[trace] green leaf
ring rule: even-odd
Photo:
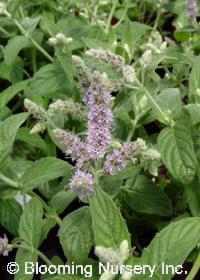
[[[27,87],[29,80],[23,80],[25,81],[20,81],[14,84],[7,88],[2,92],[1,91],[0,98],[0,110],[2,110],[13,97],[21,91],[22,91]]]
[[[200,234],[199,236],[200,228],[200,218],[194,217],[188,217],[190,218],[185,218],[171,224],[159,232],[147,248],[143,252],[142,256],[137,262],[144,265],[156,265],[156,269],[152,279],[157,280],[168,280],[172,279],[172,274],[162,273],[161,270],[161,265],[163,261],[166,264],[175,266],[183,264],[185,260],[189,254],[192,250],[200,241]],[[148,272],[144,275],[134,276],[134,279],[146,280],[150,276]]]
[[[90,199],[90,206],[92,218],[93,230],[95,238],[95,242],[96,246],[101,246],[109,248],[110,247],[115,248],[119,248],[122,241],[126,240],[130,243],[130,236],[125,222],[121,215],[120,210],[116,206],[111,198],[104,192],[99,188],[101,187],[96,187],[93,195]]]
[[[187,201],[189,205],[190,210],[193,216],[200,216],[200,185],[198,180],[196,178],[193,182],[187,185],[185,185],[185,192],[187,197]]]
[[[0,62],[0,76],[2,79],[10,81],[13,84],[17,82],[22,80],[23,78],[23,63],[21,58],[17,57],[15,61],[12,64],[8,65],[7,65],[4,60],[1,64]]]
[[[174,178],[184,183],[190,183],[193,179],[195,175],[196,169],[196,165],[197,163],[193,147],[193,143],[191,137],[190,131],[185,123],[178,122],[172,127],[170,127],[163,129],[158,138],[158,145],[161,155],[163,162]]]
[[[167,216],[171,214],[172,214],[172,206],[170,201],[168,197],[165,192],[155,185],[151,180],[144,176],[140,175],[141,176],[138,176],[134,184],[131,188],[132,189],[125,190],[125,203],[129,205],[134,211],[149,214],[153,214],[161,216]]]
[[[190,35],[191,33],[186,30],[178,30],[174,32],[174,36],[176,40],[181,42],[188,41],[190,37]]]
[[[46,157],[48,158],[43,158],[34,162],[30,168],[28,168],[24,175],[22,177],[22,182],[24,186],[25,189],[27,190],[51,180],[67,175],[72,172],[72,166],[66,162],[62,160],[52,157]]]
[[[22,212],[22,208],[21,207],[17,202],[17,201],[13,199],[9,199],[7,200],[1,200],[0,203],[0,224],[12,234],[15,236],[18,236],[18,230],[20,218]]]
[[[26,205],[20,220],[19,229],[19,236],[29,244],[31,244],[35,249],[39,246],[41,235],[42,229],[42,225],[43,209],[41,203],[38,199],[34,198],[33,197]]]
[[[194,125],[200,123],[200,108],[199,104],[189,104],[185,106],[184,105],[184,110],[185,110],[190,114],[193,126]]]
[[[34,274],[25,274],[25,263],[30,262],[35,264],[37,261],[37,257],[38,259],[37,253],[34,251],[27,250],[25,249],[20,249],[22,248],[18,249],[15,262],[16,261],[20,268],[19,272],[16,274],[14,280],[31,280],[33,278]]]
[[[56,222],[55,219],[47,218],[48,219],[43,219],[42,222],[41,236],[40,240],[40,244],[42,244],[42,243],[47,237],[50,230],[55,226],[56,226]]]
[[[30,46],[30,42],[28,38],[22,35],[17,35],[19,36],[14,36],[14,37],[10,39],[5,47],[4,51],[4,55],[5,63],[9,65],[13,63],[16,59],[19,52],[24,48],[26,48]]]
[[[38,134],[30,134],[30,129],[26,127],[23,127],[19,129],[16,135],[16,137],[15,139],[26,143],[34,147],[39,149],[44,152],[44,154],[48,155],[48,149],[47,145],[40,135]]]
[[[32,33],[37,26],[40,20],[40,17],[39,16],[34,18],[29,17],[25,17],[21,22],[21,24],[26,31],[27,32]]]
[[[61,214],[70,204],[76,197],[76,196],[72,191],[68,190],[67,191],[63,190],[59,192],[54,196],[53,197],[50,202],[50,205],[55,209],[58,214]]]
[[[92,245],[92,239],[91,218],[90,214],[89,207],[83,207],[71,213],[64,219],[61,227],[59,233],[60,242],[64,251],[65,255],[70,262],[76,261],[80,263],[87,258]]]
[[[197,58],[193,68],[190,75],[189,82],[189,92],[190,98],[192,102],[199,102],[200,98],[200,58]]]
[[[15,197],[15,196],[18,192],[18,190],[17,189],[12,187],[13,186],[10,186],[3,182],[0,182],[0,198],[3,199],[9,199]]]
[[[174,116],[177,116],[181,111],[181,103],[180,90],[177,88],[168,88],[168,89],[161,91],[161,93],[155,97],[155,100],[164,111],[171,111]]]
[[[66,75],[66,78],[67,76],[69,82],[72,83],[73,81],[73,76],[72,57],[71,52],[66,50],[64,54],[59,48],[58,50],[57,48],[56,53],[58,60],[60,63]]]
[[[16,134],[18,129],[27,118],[29,114],[27,113],[20,113],[22,114],[13,115],[4,121],[0,123],[0,162],[1,162],[7,157],[11,150]]]
[[[28,97],[33,96],[42,95],[46,96],[56,91],[67,88],[66,77],[66,75],[63,69],[60,65],[56,64],[48,64],[43,67],[37,72],[35,73],[31,82],[29,86]]]

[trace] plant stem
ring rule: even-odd
[[[41,202],[43,206],[46,211],[49,211],[49,207],[45,201],[38,195],[32,191],[29,193],[32,197],[36,197],[39,201],[40,199],[40,203]]]
[[[131,141],[131,140],[133,136],[137,125],[138,119],[137,117],[136,117],[133,122],[133,124],[132,128],[129,132],[127,139],[128,142]]]
[[[0,180],[4,181],[4,182],[13,187],[17,189],[18,189],[18,184],[14,181],[9,178],[1,173],[0,174]]]
[[[53,265],[53,263],[45,256],[47,255],[45,255],[40,251],[37,249],[35,249],[35,250],[40,258],[49,266]]]
[[[35,251],[40,258],[49,266],[53,265],[53,263],[39,250],[29,246],[30,245],[16,244],[17,245],[12,245],[13,250],[14,248],[17,249],[23,249],[33,252],[31,251]]]
[[[114,26],[114,28],[115,28],[121,24],[125,18],[126,14],[128,9],[129,3],[130,0],[126,0],[126,2],[125,6],[124,11],[121,18],[120,19]]]
[[[109,30],[112,19],[116,8],[118,3],[118,0],[114,0],[113,3],[110,14],[109,15],[107,23],[105,30],[106,35],[107,34]]]
[[[10,18],[12,19],[15,24],[19,29],[22,34],[29,39],[36,48],[51,62],[54,62],[54,60],[46,51],[46,50],[41,47],[32,37],[23,27],[18,20],[12,18],[11,13],[10,15],[7,11],[6,15]]]
[[[186,279],[187,280],[193,280],[195,277],[200,268],[200,251],[198,255],[198,256],[195,262],[194,263],[192,268],[189,274]]]
[[[50,208],[46,202],[38,195],[32,191],[31,190],[30,195],[36,197],[42,204],[44,208],[47,212],[48,213],[50,209]],[[62,225],[62,221],[59,216],[55,213],[52,213],[54,214],[47,217],[54,219],[60,227]]]
[[[140,83],[138,79],[136,79],[136,82],[138,85],[143,91],[147,97],[153,105],[158,111],[164,119],[164,121],[165,121],[171,125],[171,126],[173,125],[173,121],[170,121],[169,117],[168,117],[159,105],[154,99],[149,92],[145,86]],[[131,89],[136,89],[130,85],[127,85],[127,87]]]
[[[155,31],[157,29],[159,22],[161,14],[161,4],[159,4],[159,6],[157,14],[153,28]]]
[[[6,31],[3,27],[0,27],[0,31],[3,33],[5,33],[3,34],[9,37],[11,37],[10,33]]]
[[[94,179],[95,185],[98,185],[99,181],[99,172],[98,174],[99,168],[99,164],[97,160],[96,159],[95,164]]]
[[[87,5],[87,8],[91,15],[92,19],[93,22],[96,23],[96,24],[101,30],[102,31],[104,32],[104,28],[102,27],[98,20],[97,15],[94,15],[94,14],[89,5]]]

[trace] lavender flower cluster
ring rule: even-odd
[[[127,164],[131,162],[136,163],[138,156],[142,151],[146,150],[146,144],[142,139],[138,139],[134,142],[125,142],[121,148],[119,149],[114,149],[112,153],[107,156],[104,168],[105,172],[109,174],[114,175],[116,174],[124,168],[125,168]]]
[[[76,136],[71,133],[65,132],[64,130],[57,128],[53,130],[56,136],[64,147],[66,156],[70,156],[72,160],[76,162],[76,166],[80,169],[84,167],[88,160],[90,160],[89,154],[86,146],[85,143],[82,142],[80,138]]]
[[[92,74],[92,81],[87,93],[87,103],[89,107],[88,122],[88,127],[87,148],[90,155],[91,159],[95,159],[98,160],[104,157],[110,145],[111,137],[110,128],[112,121],[112,113],[109,107],[111,99],[111,97],[106,85],[108,85],[107,76],[103,75],[96,71]]]
[[[88,127],[86,140],[84,142],[77,136],[58,128],[54,130],[55,135],[65,149],[65,154],[70,157],[76,164],[76,170],[74,175],[71,179],[69,186],[78,196],[81,200],[85,200],[92,194],[94,182],[93,174],[90,171],[91,164],[93,161],[97,162],[102,159],[107,155],[103,169],[106,174],[114,175],[125,167],[130,162],[135,163],[140,160],[142,154],[148,154],[148,148],[146,144],[141,138],[133,142],[127,142],[117,149],[114,149],[111,154],[108,154],[109,149],[111,149],[111,143],[112,139],[111,132],[111,128],[113,117],[110,107],[112,99],[110,90],[111,86],[110,80],[106,74],[96,71],[90,72],[84,64],[83,60],[77,56],[73,56],[73,60],[75,65],[77,76],[84,92],[83,101],[89,110],[88,115]],[[114,69],[118,71],[120,67],[123,74],[126,75],[126,82],[133,82],[135,73],[132,66],[125,65],[123,59],[109,51],[97,50],[91,49],[93,50],[87,51],[87,55],[99,59],[104,63],[106,63]]]
[[[186,6],[187,10],[187,13],[188,17],[193,17],[197,16],[198,10],[198,6],[196,1],[194,0],[187,0]]]
[[[4,256],[8,256],[9,252],[13,251],[12,250],[12,246],[8,243],[8,240],[5,234],[4,237],[5,238],[0,238],[0,254],[2,254]]]

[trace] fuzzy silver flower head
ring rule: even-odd
[[[128,259],[129,255],[129,247],[128,242],[127,240],[123,240],[120,245],[120,247],[116,249],[112,248],[106,248],[102,246],[96,246],[95,249],[95,255],[98,256],[99,260],[104,263],[105,263],[109,262],[110,264],[117,265],[121,265],[125,262],[124,261]]]
[[[5,3],[1,2],[0,3],[0,15],[5,15],[7,11],[7,8]]]
[[[121,90],[125,88],[124,79],[125,78],[111,78],[113,79],[109,79],[108,88],[110,92],[116,92]]]
[[[93,175],[90,173],[86,173],[80,170],[77,170],[74,175],[71,179],[69,186],[72,191],[77,194],[78,197],[82,200],[84,200],[88,198],[92,195],[93,191],[94,182],[93,179]]]
[[[146,45],[145,44],[145,49],[150,50],[153,52],[151,53],[160,54],[161,54],[163,50],[165,50],[167,46],[167,42],[165,41],[163,41],[162,37],[158,31],[153,31],[155,32],[152,32],[150,37]]]
[[[73,55],[72,58],[72,60],[74,64],[76,73],[80,83],[83,87],[83,88],[87,88],[90,84],[90,79],[89,70],[85,65],[83,60],[78,56]]]
[[[122,67],[122,70],[123,76],[126,82],[131,84],[134,83],[136,77],[135,74],[135,70],[133,66],[129,65],[126,65]]]
[[[158,176],[158,168],[160,165],[161,156],[159,152],[155,149],[151,148],[147,148],[147,149],[143,151],[140,155],[140,164],[144,169],[149,171],[153,176]]]
[[[30,134],[34,134],[43,133],[45,131],[46,127],[46,123],[39,122],[33,126],[30,132]]]
[[[66,37],[63,33],[59,33],[54,37],[52,37],[48,39],[48,43],[53,46],[57,46],[58,45],[62,46],[63,45],[67,45],[73,41],[73,38],[69,37]]]
[[[109,66],[114,70],[119,71],[121,71],[122,67],[125,65],[125,61],[123,57],[119,55],[117,55],[113,53],[109,50],[100,49],[100,48],[98,49],[91,49],[85,52],[85,54],[89,57],[100,60],[103,64],[105,64]]]
[[[152,51],[150,50],[146,50],[141,57],[141,58],[140,62],[141,60],[141,66],[142,64],[143,68],[145,68],[151,63],[152,57]]]
[[[12,246],[10,244],[9,246],[8,240],[6,235],[4,235],[4,238],[0,238],[0,255],[2,254],[4,256],[8,256],[9,252],[13,251],[12,250]]]
[[[58,43],[67,45],[68,44],[72,42],[73,40],[74,39],[70,37],[66,37],[63,33],[58,33],[55,37],[58,41]]]
[[[113,271],[105,271],[101,276],[99,280],[113,280],[114,279],[116,275],[113,273],[111,272]]]
[[[38,105],[32,101],[26,98],[24,101],[24,105],[25,107],[32,116],[37,120],[42,121],[40,122],[45,122],[46,120],[46,112],[44,108],[39,105]]]
[[[125,268],[121,276],[120,280],[131,280],[133,276],[133,273],[130,271],[126,271],[126,270]]]
[[[186,4],[187,14],[188,17],[196,17],[198,12],[198,6],[196,1],[194,0],[187,0]]]
[[[50,46],[54,46],[53,47],[57,45],[58,42],[56,38],[55,37],[51,37],[48,39],[48,43]]]
[[[54,117],[60,112],[67,114],[71,114],[77,119],[86,120],[87,118],[86,112],[79,103],[75,103],[72,99],[69,99],[64,101],[62,100],[58,100],[54,102],[51,104],[50,105],[48,109],[48,115],[52,118]]]
[[[87,149],[86,144],[83,142],[82,142],[80,138],[76,136],[71,133],[65,132],[64,130],[57,128],[58,129],[54,129],[53,131],[56,137],[64,147],[66,156],[70,156],[72,160],[76,162],[76,166],[79,168],[81,168],[90,160]]]

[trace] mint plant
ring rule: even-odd
[[[200,112],[199,1],[128,1],[40,1],[36,0],[32,2],[22,1],[0,1],[1,36],[0,69],[1,88],[0,101],[0,256],[2,278],[8,280],[10,265],[14,260],[20,268],[11,272],[13,279],[76,280],[90,278],[94,280],[173,279],[195,280],[199,278],[200,258],[200,189],[199,157]]]

